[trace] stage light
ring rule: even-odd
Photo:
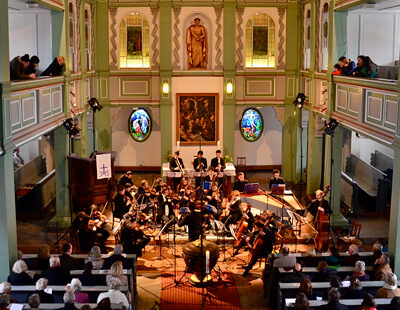
[[[89,99],[87,103],[88,103],[91,108],[92,108],[93,112],[99,111],[104,107],[100,104],[99,104],[98,100],[96,98],[92,98],[90,99]]]
[[[228,82],[226,85],[226,91],[228,95],[231,95],[233,92],[233,86],[232,82]]]
[[[169,93],[169,84],[166,82],[164,82],[162,86],[162,92],[164,95],[168,95]]]
[[[336,120],[336,119],[331,118],[328,123],[325,123],[324,127],[322,129],[323,132],[328,135],[333,135],[335,129],[339,124]]]
[[[82,130],[76,124],[74,120],[72,118],[68,118],[63,122],[63,126],[67,129],[69,135],[72,137],[79,133]]]
[[[293,104],[297,106],[298,108],[302,108],[304,104],[306,97],[304,93],[298,93],[296,98],[293,102]]]

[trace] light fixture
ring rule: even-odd
[[[169,93],[169,86],[168,82],[164,82],[162,86],[162,92],[164,95],[168,95]]]
[[[72,118],[68,118],[63,122],[63,126],[67,129],[69,136],[73,137],[74,136],[80,132],[82,130],[79,127]]]
[[[92,108],[93,112],[99,111],[104,107],[100,104],[99,104],[98,100],[95,98],[90,98],[87,103],[88,103],[91,108]]]
[[[226,92],[229,96],[230,95],[233,93],[233,86],[232,82],[228,82],[226,85]]]
[[[327,124],[325,121],[325,124],[322,130],[325,134],[333,136],[335,128],[339,125],[339,124],[336,119],[331,118]]]
[[[304,93],[298,93],[296,98],[293,102],[293,104],[299,108],[302,108],[304,104],[306,97]]]

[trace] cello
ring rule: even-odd
[[[318,210],[322,205],[324,198],[330,190],[330,186],[328,185],[325,190],[321,195],[321,199],[314,221],[314,226],[317,232],[315,236],[314,235],[314,240],[315,246],[318,251],[324,250],[324,251],[328,249],[329,247],[329,241],[330,223],[328,215],[323,211]]]
[[[245,234],[248,228],[248,218],[249,218],[246,213],[250,211],[251,210],[251,206],[247,204],[245,208],[242,209],[242,206],[240,206],[242,210],[242,217],[237,226],[236,239],[234,242],[234,246],[238,247],[243,239],[244,238],[247,236]]]

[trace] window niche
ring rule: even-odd
[[[306,35],[305,40],[305,69],[309,69],[311,60],[310,58],[311,56],[311,10],[308,10],[306,15],[305,34]]]
[[[249,19],[246,25],[246,49],[245,66],[248,68],[274,68],[276,63],[275,56],[275,24],[272,18],[266,14],[262,13],[258,13]]]
[[[329,7],[328,3],[325,3],[323,7],[322,13],[321,28],[321,59],[322,63],[321,68],[324,72],[328,70],[328,46],[329,26]]]
[[[70,70],[71,72],[75,72],[75,64],[76,64],[75,60],[76,34],[75,27],[76,23],[76,19],[74,5],[70,1],[68,5],[69,19],[69,43],[70,63]]]
[[[149,28],[149,24],[145,17],[139,13],[130,13],[121,21],[120,28],[120,68],[150,68],[150,49]]]

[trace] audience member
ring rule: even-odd
[[[400,290],[397,286],[397,276],[393,273],[390,272],[386,274],[385,278],[385,282],[383,287],[378,289],[376,296],[378,298],[387,298],[400,297]]]
[[[92,262],[93,268],[94,270],[102,269],[104,263],[104,259],[101,258],[101,251],[99,246],[93,246],[90,251],[86,261],[84,262]]]
[[[12,285],[33,285],[34,281],[32,277],[30,276],[29,276],[27,272],[28,268],[26,264],[23,260],[17,260],[14,264],[12,269],[13,273],[8,276],[7,282],[8,282]]]
[[[359,239],[355,238],[350,242],[353,244],[357,245],[358,247],[358,253],[365,252],[365,249],[364,249],[362,241]]]
[[[45,288],[46,290],[48,284],[48,280],[45,278],[41,278],[36,281],[36,290],[32,293],[38,295],[41,303],[54,303],[54,300],[53,295],[46,292],[45,293]]]
[[[107,298],[104,298],[98,303],[96,308],[94,309],[97,310],[112,310],[111,306],[111,302],[109,297],[105,297]]]
[[[356,262],[361,260],[361,258],[358,253],[359,248],[358,247],[356,244],[351,244],[349,247],[348,254],[349,252],[349,256],[346,256],[342,257],[342,265],[345,266],[354,266]]]
[[[133,266],[132,265],[131,261],[122,255],[123,250],[123,246],[121,244],[117,244],[114,248],[114,253],[110,256],[104,259],[104,263],[103,268],[106,269],[110,269],[111,265],[115,262],[117,261],[121,261],[124,269],[129,269]]]
[[[397,297],[393,297],[390,304],[390,309],[393,310],[400,310],[400,297],[396,296]]]
[[[50,249],[51,248],[47,245],[41,245],[38,250],[38,255],[34,263],[34,269],[39,270],[44,270],[48,268],[49,268],[49,260],[51,256]]]
[[[71,255],[73,251],[73,246],[69,243],[65,243],[62,247],[62,255],[58,258],[60,258],[60,263],[62,268],[69,271],[74,270],[82,269],[83,265],[83,261],[72,257]]]
[[[319,262],[319,258],[316,256],[316,252],[314,248],[310,249],[308,249],[305,256],[301,258],[300,257],[300,261],[297,261],[303,266],[312,267],[316,266]]]
[[[93,309],[89,306],[91,305],[86,304],[84,306],[83,304],[80,308],[80,310],[91,310]],[[111,308],[109,309],[111,310]]]
[[[336,247],[333,246],[328,249],[328,253],[331,255],[325,257],[325,259],[329,266],[335,266],[340,264],[340,260],[341,260],[339,253]]]
[[[373,78],[377,77],[378,70],[378,66],[371,60],[369,56],[364,56],[360,55],[359,57],[358,55],[358,60],[357,67],[353,73],[354,76],[360,77],[364,77]]]
[[[373,245],[373,254],[371,258],[371,264],[373,264],[375,272],[378,266],[376,265],[375,264],[377,259],[379,259],[382,255],[383,254],[382,249],[383,248],[382,244],[378,241],[376,241]]]
[[[65,270],[63,270],[60,266],[60,260],[58,256],[52,256],[49,260],[50,266],[49,268],[45,270],[41,273],[41,277],[48,279],[48,284],[51,285],[64,285],[70,282],[70,275],[69,271]]]
[[[284,274],[281,280],[281,282],[288,283],[294,283],[299,282],[304,278],[310,279],[309,275],[306,274],[302,272],[302,266],[298,263],[297,263],[294,265],[293,272],[291,272]]]
[[[121,285],[121,283],[119,279],[115,278],[112,278],[107,281],[107,284],[109,288],[108,292],[101,293],[98,297],[97,302],[98,303],[104,298],[110,298],[110,302],[116,304],[122,303],[125,309],[129,309],[129,304],[127,298],[119,289]]]
[[[92,262],[88,261],[90,262],[86,262],[84,266],[84,270],[82,274],[79,278],[84,286],[103,285],[104,285],[104,283],[100,283],[100,280],[98,279],[104,279],[102,278],[96,277],[96,276],[92,274],[93,267]]]
[[[7,294],[0,294],[0,310],[8,310],[8,306],[10,303],[10,296]]]
[[[350,279],[350,286],[346,293],[347,293],[347,298],[352,299],[360,299],[364,297],[365,292],[362,286],[361,287],[361,282],[359,278],[358,277],[353,275]]]
[[[75,302],[78,303],[88,303],[89,301],[89,297],[87,293],[85,293],[81,292],[82,288],[82,284],[80,280],[77,278],[72,278],[70,287],[73,292],[74,292],[75,298]]]
[[[288,268],[293,268],[296,263],[296,257],[292,256],[289,255],[290,252],[288,247],[287,246],[283,246],[281,250],[281,257],[278,258],[274,260],[273,267],[279,268],[277,267]]]
[[[299,285],[298,293],[304,293],[306,296],[308,300],[313,299],[315,299],[315,297],[313,293],[312,284],[310,280],[306,278],[302,278],[300,282],[300,287]]]
[[[360,280],[361,281],[369,281],[370,279],[369,275],[365,273],[366,266],[364,261],[357,261],[355,265],[355,267],[353,275],[354,276],[358,277]]]
[[[365,294],[365,295],[361,304],[360,310],[361,309],[366,310],[376,310],[375,298],[370,294]]]
[[[304,293],[300,292],[298,293],[297,293],[295,302],[294,306],[296,310],[302,310],[311,309],[309,305],[309,301],[307,297]]]
[[[353,73],[356,67],[355,63],[349,59],[343,56],[339,58],[339,62],[341,69],[341,74],[344,75],[350,76],[354,74]]]
[[[75,296],[73,291],[71,290],[67,290],[64,294],[63,296],[64,306],[63,310],[77,310],[77,309],[74,304],[75,300]]]
[[[65,68],[64,64],[65,60],[63,56],[57,56],[53,61],[42,73],[41,76],[55,76],[62,75],[63,71],[65,70]]]
[[[329,282],[332,276],[337,274],[337,270],[328,267],[328,263],[325,261],[320,261],[318,264],[317,268],[318,272],[315,276],[315,279],[313,279],[317,282]]]
[[[33,294],[28,297],[28,303],[30,307],[30,309],[39,309],[39,308],[41,301],[41,300],[38,294]]]
[[[38,57],[35,55],[30,58],[28,67],[26,68],[24,73],[28,75],[33,74],[31,73],[35,74],[35,76],[37,75],[36,72],[40,61]]]
[[[330,282],[330,287],[324,294],[324,299],[330,300],[329,299],[329,292],[333,289],[337,290],[343,298],[345,297],[345,293],[343,289],[342,288],[342,283],[341,278],[335,275],[331,277]]]
[[[388,255],[382,254],[380,258],[376,260],[375,265],[376,263],[376,269],[374,277],[375,282],[376,281],[381,281],[385,280],[385,275],[392,272],[392,270],[390,266],[390,259]]]
[[[13,151],[13,158],[14,170],[15,170],[23,166],[24,166],[24,160],[19,153],[20,153],[20,149],[18,148],[17,148]]]
[[[127,276],[123,274],[123,268],[122,263],[121,261],[117,261],[113,263],[106,277],[106,281],[108,282],[112,277],[119,279],[121,283],[121,285],[126,286],[128,285],[128,278]]]
[[[0,283],[0,294],[8,294],[10,297],[10,302],[12,303],[16,303],[17,301],[11,298],[11,284],[8,282],[4,282]]]
[[[25,71],[29,64],[29,56],[30,55],[26,54],[22,56],[18,56],[14,58],[10,61],[10,79],[12,80],[31,79],[35,79],[36,77],[37,76],[33,73],[29,74],[31,75],[25,74]]]
[[[328,302],[327,304],[320,307],[320,309],[329,310],[346,310],[349,308],[348,307],[340,303],[341,294],[338,289],[334,288],[331,288],[328,293]]]
[[[341,67],[339,63],[338,63],[334,65],[334,72],[333,70],[332,75],[341,75]]]

